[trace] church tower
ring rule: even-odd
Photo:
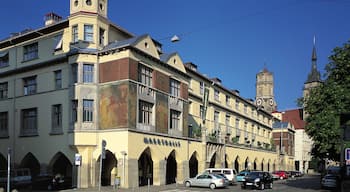
[[[274,95],[274,85],[273,74],[264,67],[264,69],[257,74],[256,77],[256,105],[261,108],[271,113],[272,112],[276,110],[277,106]]]
[[[309,74],[308,75],[306,82],[304,83],[303,96],[304,99],[308,97],[310,93],[311,89],[312,89],[319,86],[322,82],[320,75],[320,73],[317,69],[317,59],[315,42],[315,38],[314,36],[312,55],[312,59],[311,57],[312,65],[311,70]],[[304,109],[304,119],[306,116],[305,110]]]
[[[107,12],[108,0],[70,0],[70,15],[73,15],[77,13],[94,13],[104,17],[107,18]]]

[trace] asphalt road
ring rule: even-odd
[[[241,189],[240,183],[226,188],[210,190],[209,188],[204,188],[192,187],[188,188],[183,185],[179,184],[175,184],[162,186],[150,186],[150,188],[146,187],[140,187],[132,189],[115,189],[112,187],[103,187],[100,192],[211,192],[215,191],[220,192],[230,192],[235,191],[233,192],[252,191],[260,191],[255,189]],[[320,176],[313,175],[311,176],[304,176],[300,178],[284,180],[275,181],[273,185],[273,189],[267,189],[264,191],[293,192],[336,192],[341,191],[337,189],[331,190],[321,189],[320,182]],[[79,189],[61,190],[61,192],[95,192],[99,190],[96,188],[91,188],[89,189]],[[19,190],[19,192],[28,192],[28,190]],[[29,190],[32,191],[37,191],[35,190]]]

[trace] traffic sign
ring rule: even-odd
[[[346,148],[345,151],[345,159],[346,161],[350,161],[350,148]]]

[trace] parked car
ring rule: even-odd
[[[302,175],[303,174],[299,171],[290,171],[290,176],[293,177],[301,177]]]
[[[278,175],[281,180],[284,179],[288,179],[288,173],[285,171],[279,170],[281,171],[275,171],[272,173]]]
[[[338,179],[340,178],[336,175],[330,174],[326,174],[321,180],[321,187],[324,188],[336,188],[338,184]]]
[[[209,168],[205,170],[206,173],[215,174],[224,174],[226,177],[230,182],[232,184],[236,182],[236,177],[237,173],[236,170],[228,168]]]
[[[193,178],[189,178],[184,181],[185,186],[188,187],[196,186],[199,187],[208,187],[211,189],[219,188],[222,187],[222,188],[227,187],[230,183],[229,181],[222,176],[221,175],[211,174],[203,173],[205,174],[200,174]]]
[[[262,171],[254,171],[245,176],[244,180],[241,185],[241,188],[244,189],[248,187],[257,188],[261,190],[265,190],[263,189],[268,188],[272,189],[273,185],[273,179],[270,173]]]
[[[236,179],[237,182],[243,182],[244,181],[244,177],[251,171],[248,170],[244,170],[246,171],[242,171],[237,174]]]

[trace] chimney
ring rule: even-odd
[[[51,25],[56,23],[62,20],[62,17],[52,12],[45,15],[45,26]]]

